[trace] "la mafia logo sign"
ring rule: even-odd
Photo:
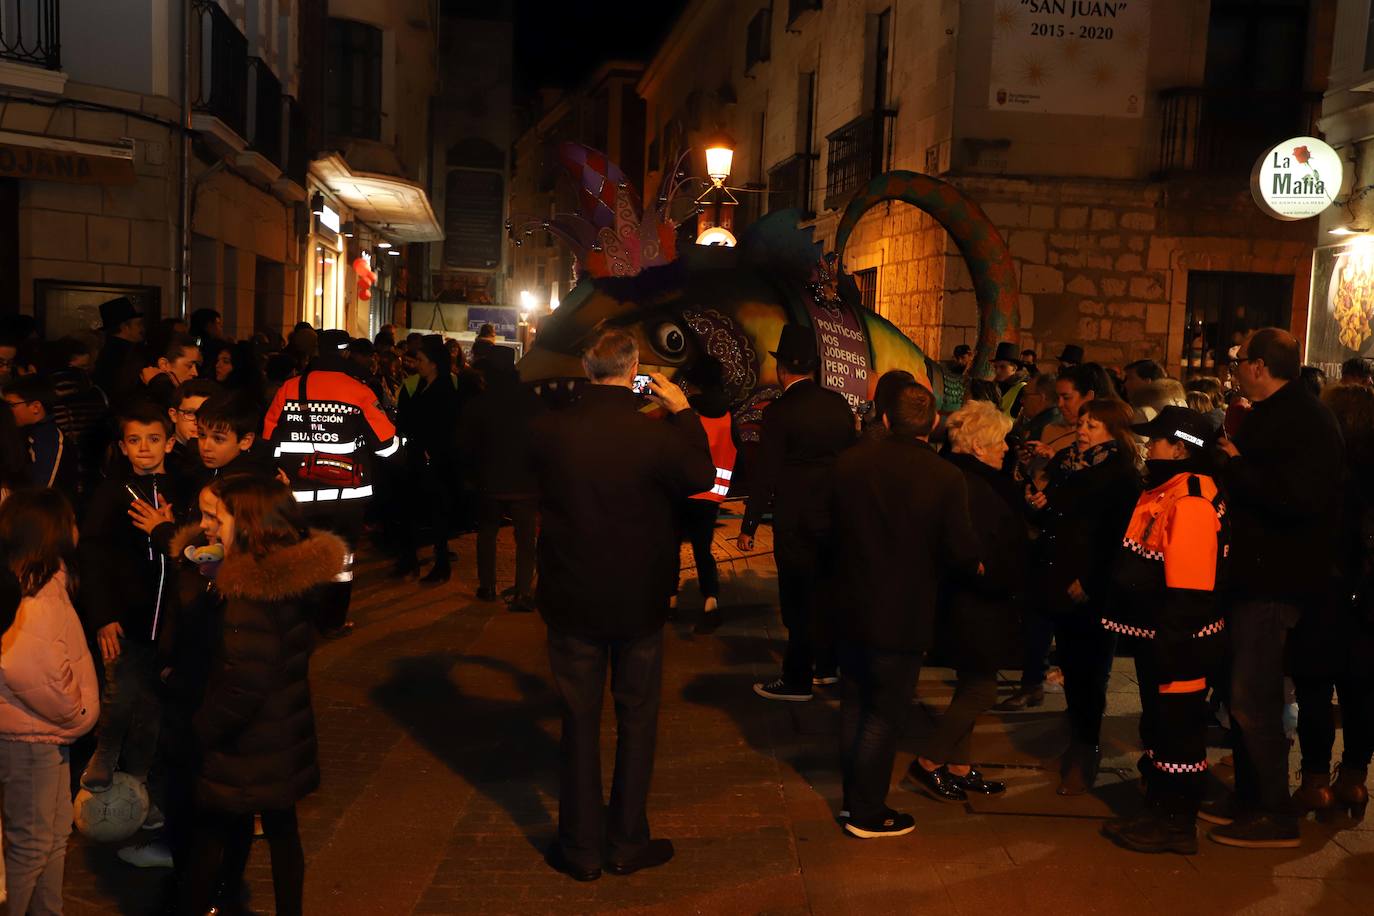
[[[1287,221],[1301,220],[1316,216],[1330,206],[1342,186],[1343,162],[1339,154],[1322,140],[1311,137],[1296,137],[1278,144],[1266,151],[1257,161],[1252,171],[1251,190],[1256,204],[1271,217]]]

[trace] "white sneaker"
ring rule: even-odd
[[[174,864],[172,855],[167,845],[161,842],[152,842],[145,844],[122,847],[116,854],[121,861],[139,868],[172,868]]]

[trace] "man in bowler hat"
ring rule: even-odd
[[[772,505],[775,562],[777,566],[782,620],[789,633],[781,677],[754,685],[755,692],[766,699],[799,702],[812,700],[813,684],[829,685],[838,682],[833,646],[827,637],[817,638],[816,629],[823,560],[829,552],[821,549],[831,527],[827,497],[832,467],[839,454],[855,442],[855,419],[844,396],[819,386],[814,377],[818,361],[815,331],[807,327],[788,325],[783,328],[774,356],[782,396],[770,404],[763,413],[756,481],[750,493],[738,543],[740,550],[753,550],[753,538],[763,513]]]

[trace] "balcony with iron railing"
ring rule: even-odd
[[[888,121],[895,116],[895,112],[884,110],[865,113],[827,136],[828,146],[826,192],[824,203],[825,209],[836,209],[844,204],[848,196],[883,170]]]
[[[30,65],[49,70],[60,70],[60,0],[0,0],[0,60]]]
[[[263,155],[280,169],[285,166],[282,131],[283,107],[281,83],[265,60],[258,57],[249,57],[247,64],[248,82],[248,134],[249,148]]]
[[[218,120],[242,141],[247,137],[248,41],[232,20],[214,0],[191,0],[191,43],[191,89],[193,110]]]
[[[1323,94],[1303,91],[1278,92],[1184,87],[1165,90],[1160,93],[1161,121],[1159,173],[1167,177],[1187,174],[1240,176],[1248,174],[1257,158],[1264,150],[1287,137],[1315,134]]]

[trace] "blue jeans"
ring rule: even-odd
[[[63,904],[62,891],[67,843],[72,824],[73,808],[70,788],[69,751],[68,746],[0,740],[0,783],[3,787],[3,833],[9,913],[39,916],[62,913]]]

